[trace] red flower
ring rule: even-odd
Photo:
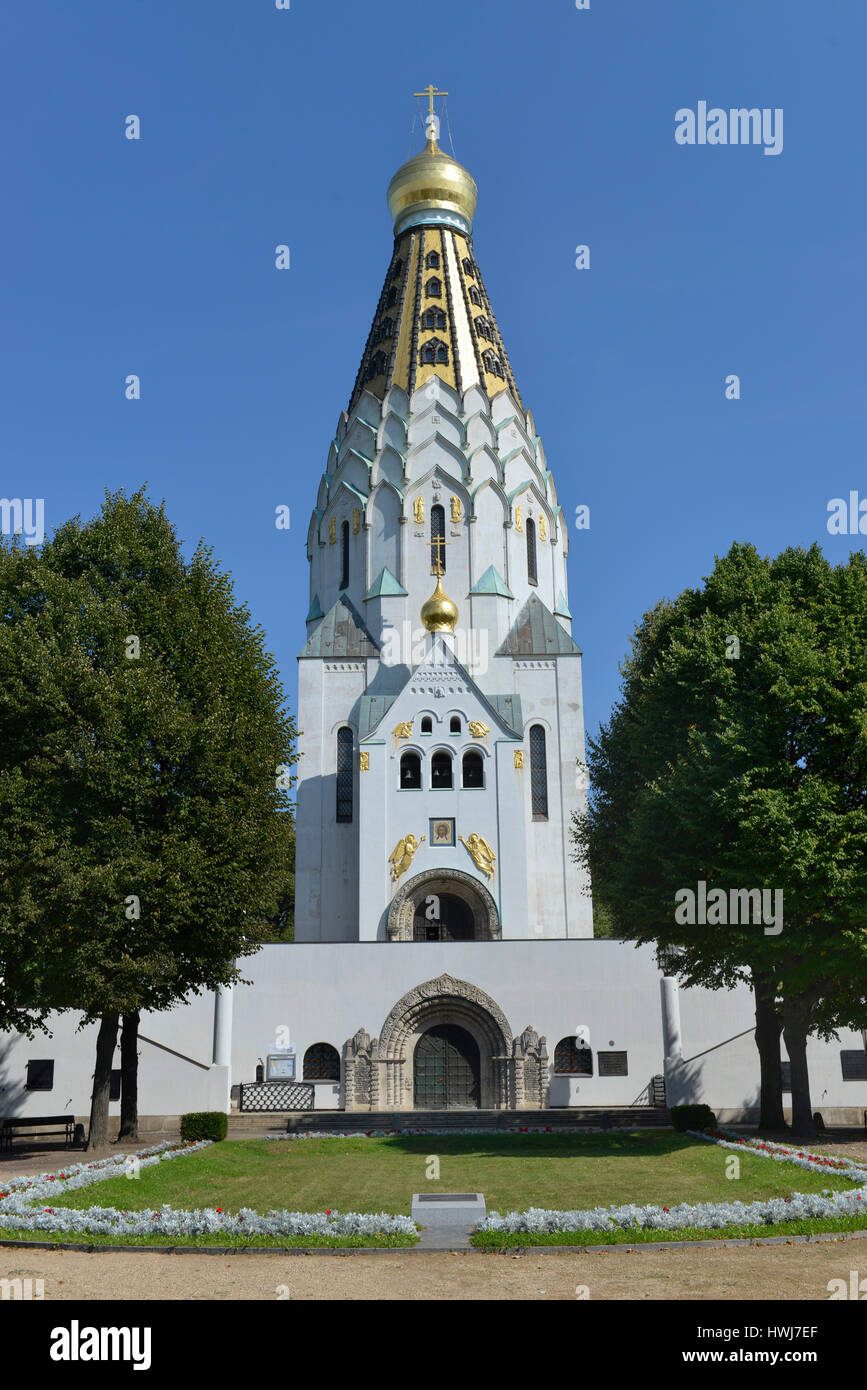
[[[326,1209],[326,1213],[325,1214],[330,1216],[331,1212],[331,1209]]]
[[[223,1213],[223,1209],[221,1208],[217,1208],[216,1211],[221,1214]]]
[[[663,1206],[662,1210],[665,1212],[669,1212],[669,1208],[667,1206]]]

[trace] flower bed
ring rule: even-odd
[[[789,1197],[743,1202],[684,1203],[671,1207],[625,1205],[585,1210],[557,1211],[532,1208],[525,1212],[511,1212],[504,1216],[494,1210],[479,1225],[476,1230],[512,1233],[575,1231],[651,1230],[674,1231],[695,1228],[712,1230],[727,1227],[747,1227],[816,1219],[827,1220],[864,1214],[867,1222],[867,1202],[860,1191],[829,1191],[819,1194],[792,1193]],[[752,1152],[814,1171],[819,1167],[826,1167],[861,1185],[867,1184],[867,1166],[850,1160],[789,1149],[766,1141],[748,1140],[729,1130],[711,1133],[687,1132],[732,1151],[746,1146]]]
[[[832,1155],[813,1154],[806,1150],[756,1138],[741,1136],[735,1131],[722,1126],[715,1131],[687,1131],[691,1136],[711,1142],[723,1148],[735,1151],[746,1147],[748,1151],[777,1161],[788,1162],[810,1171],[815,1171],[822,1168],[839,1173],[856,1183],[867,1184],[867,1163]]]
[[[0,1228],[35,1234],[39,1232],[110,1235],[139,1237],[151,1235],[189,1237],[223,1232],[227,1237],[262,1236],[307,1236],[348,1237],[362,1235],[417,1235],[416,1225],[409,1217],[337,1212],[309,1213],[272,1210],[264,1214],[246,1208],[231,1216],[220,1208],[185,1210],[163,1205],[159,1211],[125,1211],[110,1207],[93,1207],[82,1210],[44,1205],[39,1210],[33,1205],[69,1191],[120,1176],[134,1157],[140,1170],[210,1147],[211,1141],[178,1144],[167,1141],[133,1155],[115,1156],[89,1164],[73,1164],[56,1173],[15,1179],[0,1188]]]

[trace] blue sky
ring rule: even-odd
[[[697,583],[735,539],[754,542],[764,554],[818,539],[837,563],[857,541],[826,533],[827,501],[855,489],[866,497],[863,52],[867,51],[867,11],[861,2],[697,5],[694,0],[593,0],[587,12],[567,0],[445,0],[424,7],[401,0],[295,0],[282,12],[269,0],[44,0],[7,8],[0,19],[4,302],[0,409],[0,496],[44,497],[48,531],[72,514],[93,515],[106,488],[150,486],[191,548],[204,535],[234,579],[281,665],[292,706],[307,603],[306,528],[330,440],[353,383],[392,244],[384,193],[392,173],[421,144],[412,94],[432,81],[446,90],[455,152],[480,185],[474,244],[525,402],[533,411],[567,516],[589,504],[591,530],[572,533],[569,598],[584,664],[588,730],[608,716],[633,623],[659,598]],[[707,104],[784,109],[783,153],[768,157],[760,147],[677,145],[674,112]],[[142,400],[124,400],[126,374],[141,375]],[[291,271],[274,269],[276,244],[291,245]],[[575,245],[591,246],[590,270],[575,270]],[[127,115],[140,116],[141,141],[123,138]],[[290,532],[273,527],[279,503],[292,509]],[[725,400],[727,374],[741,377],[741,400]]]

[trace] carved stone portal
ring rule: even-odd
[[[514,1040],[507,1019],[495,1001],[476,985],[445,974],[410,989],[388,1014],[378,1040],[361,1029],[344,1044],[344,1093],[346,1110],[412,1110],[413,1101],[413,1057],[418,1040],[431,1026],[454,1022],[470,1033],[479,1047],[481,1070],[481,1109],[505,1109],[545,1108],[548,1094],[548,1059],[546,1040],[529,1027]]]

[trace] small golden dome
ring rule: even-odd
[[[435,139],[429,139],[424,150],[399,168],[390,182],[387,195],[389,210],[394,221],[396,234],[417,223],[456,225],[469,235],[478,200],[478,190],[472,177],[466,169],[440,149]]]
[[[431,632],[453,632],[458,619],[458,607],[448,596],[442,588],[441,578],[438,574],[436,587],[432,595],[423,605],[421,609],[421,617],[424,627]]]

